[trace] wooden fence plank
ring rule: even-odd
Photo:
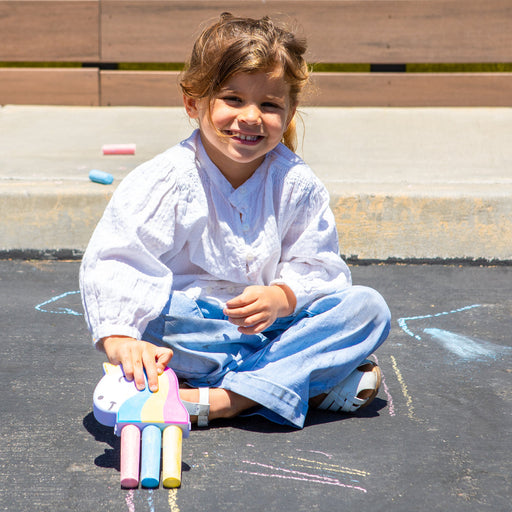
[[[1,0],[0,5],[0,61],[35,62],[47,61],[94,62],[99,60],[99,0],[69,1],[49,1]]]
[[[312,79],[312,86],[303,99],[303,105],[326,106],[512,106],[512,73],[462,73],[458,74],[442,73],[438,74],[422,73],[314,73]],[[147,72],[101,71],[101,105],[181,106],[182,100],[178,85],[178,72]]]
[[[446,106],[489,107],[512,107],[512,73],[392,73],[318,73],[313,76],[313,90],[305,99],[304,104],[322,106],[389,106],[394,107],[423,106],[442,107]]]
[[[258,17],[267,13],[292,22],[297,21],[309,40],[309,60],[319,62],[373,63],[458,62],[512,62],[512,2],[508,0],[343,0],[339,1],[309,0],[268,0],[264,2],[164,0],[102,0],[102,62],[181,62],[187,58],[194,38],[204,23],[225,11]]]
[[[270,0],[259,2],[236,2],[232,0],[0,0],[0,61],[151,62],[179,62],[187,59],[193,40],[203,25],[223,11],[258,17],[269,14],[293,24],[297,23],[310,42],[309,62],[379,63],[450,62],[512,62],[512,2],[508,0]],[[316,92],[305,98],[305,104],[333,106],[512,106],[512,73],[417,74],[411,73],[315,73]],[[110,71],[94,69],[34,69],[0,68],[0,103],[112,105],[181,105],[176,72]]]
[[[99,92],[98,69],[88,68],[0,68],[0,104],[33,104],[56,105],[78,105],[97,106],[99,102]]]
[[[101,94],[101,105],[108,106],[134,105],[143,106],[175,106],[182,105],[182,96],[178,86],[178,72],[149,72],[127,71],[110,71],[102,70],[100,74]]]

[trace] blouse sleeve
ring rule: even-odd
[[[173,273],[160,259],[163,253],[173,251],[176,214],[179,193],[177,184],[172,173],[161,168],[169,163],[157,158],[142,165],[124,179],[115,192],[94,232],[83,258],[80,271],[80,285],[86,321],[95,342],[108,335],[124,335],[140,339],[149,321],[159,314],[169,297],[173,280]]]
[[[282,249],[281,258],[277,271],[277,278],[269,284],[285,284],[290,287],[295,294],[297,301],[296,312],[315,299],[347,287],[351,285],[351,278],[350,271],[339,255],[339,245],[334,216],[329,206],[329,196],[325,188],[318,182],[305,193],[301,194],[301,199],[292,208],[288,208],[291,214],[287,220],[282,239]]]

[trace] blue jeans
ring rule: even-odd
[[[177,291],[173,293],[161,315],[148,325],[142,339],[172,349],[174,354],[169,366],[176,372],[177,376],[195,387],[218,387],[233,391],[262,405],[259,413],[276,422],[302,427],[307,413],[309,398],[327,392],[344,379],[366,358],[384,342],[390,329],[390,312],[383,298],[373,289],[361,286],[351,286],[339,292],[318,299],[294,315],[277,319],[275,323],[262,333],[255,335],[243,335],[224,316],[220,305],[190,299],[182,292]]]

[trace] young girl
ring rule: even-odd
[[[80,281],[86,319],[97,347],[104,350],[111,363],[123,365],[124,373],[141,389],[145,387],[144,371],[151,391],[157,390],[157,376],[168,364],[180,378],[180,395],[196,423],[205,425],[214,418],[232,417],[252,409],[272,420],[302,428],[309,405],[338,411],[353,411],[374,399],[380,383],[380,368],[366,359],[385,340],[389,329],[389,310],[380,295],[370,288],[352,286],[349,270],[338,254],[338,239],[326,189],[294,151],[295,134],[294,120],[300,93],[308,80],[304,42],[266,18],[259,20],[238,18],[226,13],[199,36],[181,81],[186,112],[199,125],[189,138],[131,172],[118,187],[92,237],[82,262]]]

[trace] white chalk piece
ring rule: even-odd
[[[103,171],[97,170],[91,170],[89,174],[89,179],[94,182],[107,185],[112,183],[114,179],[112,175],[109,173]]]
[[[131,155],[135,154],[136,144],[104,144],[102,148],[103,155]]]

